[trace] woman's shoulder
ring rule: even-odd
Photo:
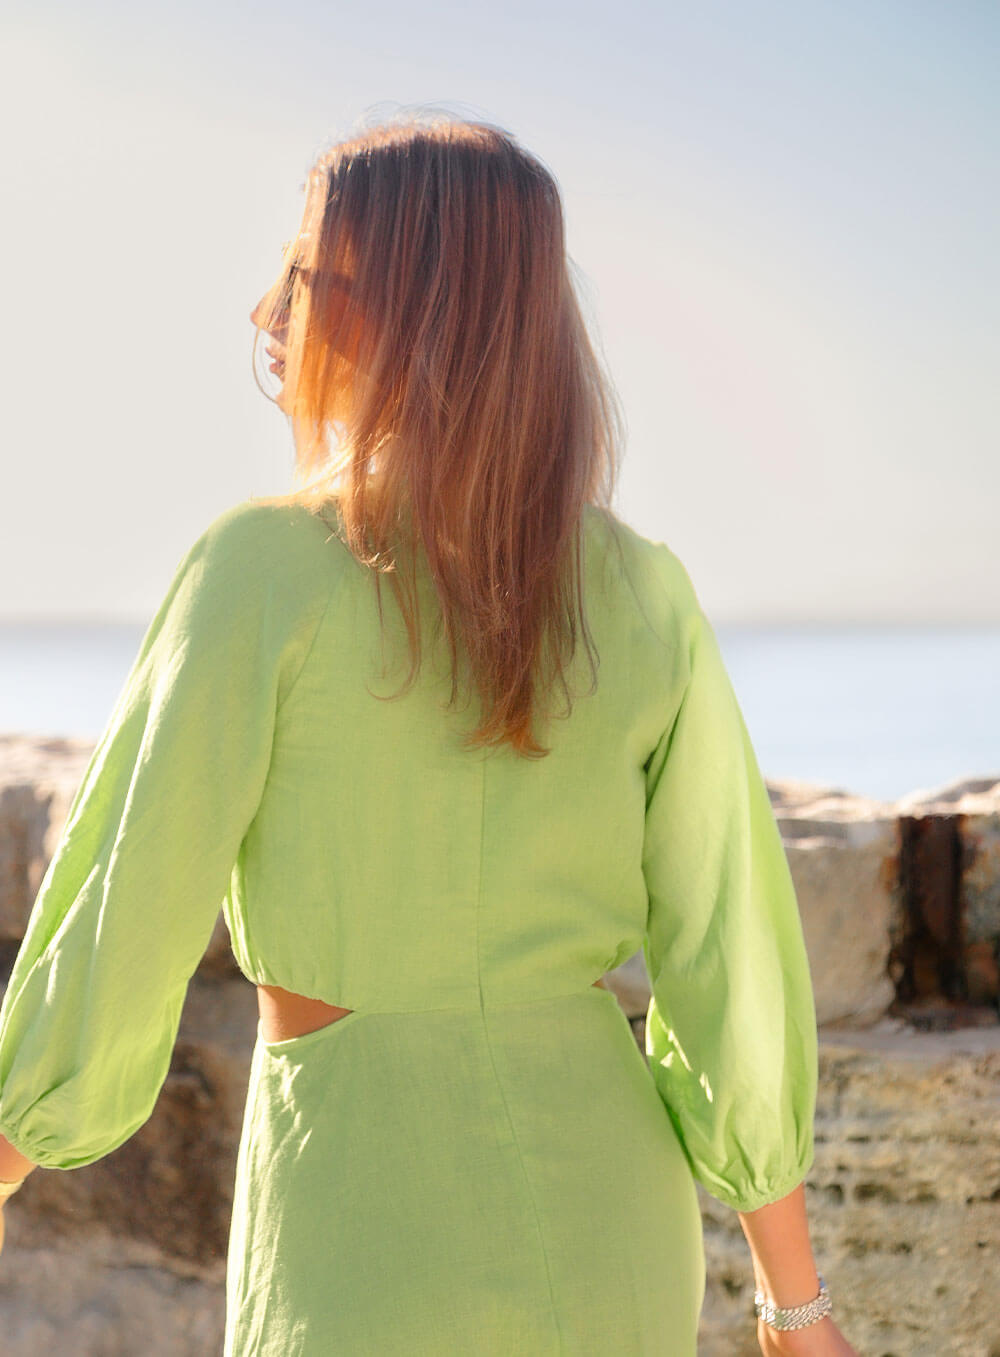
[[[235,625],[254,624],[254,619],[270,617],[283,628],[294,630],[323,610],[337,581],[343,578],[345,549],[326,520],[303,504],[248,498],[224,509],[209,520],[176,567],[167,598],[183,605],[186,627],[214,630],[223,616]]]
[[[277,497],[267,498],[253,496],[227,507],[208,522],[198,540],[224,553],[259,552],[282,553],[298,549],[314,553],[334,535],[332,524],[317,509],[298,502]]]
[[[585,507],[584,520],[590,534],[598,534],[607,557],[618,561],[629,586],[656,631],[662,636],[672,636],[678,623],[700,613],[701,605],[690,575],[682,559],[668,542],[642,533],[623,519],[601,506],[589,504]]]
[[[228,506],[208,521],[188,551],[185,561],[198,564],[202,573],[224,585],[227,579],[246,589],[265,581],[272,586],[285,578],[299,590],[310,577],[321,590],[330,580],[330,572],[341,570],[349,554],[331,519],[318,508],[290,500],[251,497]]]

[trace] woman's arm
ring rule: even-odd
[[[813,1299],[819,1291],[819,1281],[810,1241],[805,1203],[804,1184],[799,1184],[793,1191],[776,1201],[751,1211],[737,1213],[751,1252],[756,1283],[775,1304],[783,1308],[799,1306]]]
[[[12,1182],[21,1180],[38,1166],[17,1151],[6,1138],[0,1135],[0,1182]]]
[[[21,1182],[36,1166],[33,1162],[27,1159],[16,1150],[7,1139],[0,1135],[0,1185]],[[5,1238],[5,1226],[3,1208],[9,1194],[5,1195],[3,1187],[0,1186],[0,1251],[2,1251]]]
[[[34,1163],[23,1156],[4,1137],[0,1135],[0,1185],[21,1182],[36,1167]],[[3,1211],[7,1198],[0,1186],[0,1251],[2,1251],[5,1235],[5,1227]]]
[[[790,1308],[805,1304],[819,1293],[819,1280],[810,1242],[803,1184],[799,1184],[792,1192],[773,1202],[751,1211],[737,1213],[750,1248],[756,1285],[780,1308]],[[857,1357],[856,1351],[843,1336],[830,1314],[817,1322],[798,1330],[775,1330],[758,1320],[758,1340],[764,1357]]]
[[[334,590],[322,551],[328,529],[305,512],[249,503],[219,514],[185,555],[175,572],[81,780],[38,891],[0,1008],[0,1134],[11,1141],[21,1159],[0,1151],[11,1169],[27,1157],[39,1166],[67,1170],[89,1164],[115,1150],[149,1119],[168,1073],[187,987],[205,952],[267,782],[276,722],[300,675]]]

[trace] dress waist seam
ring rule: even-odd
[[[481,1016],[492,1012],[552,1004],[563,1000],[576,999],[594,992],[607,996],[617,1003],[616,997],[609,988],[592,983],[578,989],[525,999],[471,1001],[463,1004],[426,1007],[409,1006],[398,1008],[360,1006],[350,1009],[352,1013],[367,1017],[386,1016],[415,1016],[449,1013],[458,1015]]]

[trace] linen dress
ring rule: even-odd
[[[795,891],[766,788],[712,628],[677,555],[592,505],[584,511],[586,610],[600,659],[596,689],[581,646],[569,674],[574,707],[536,728],[553,752],[541,760],[457,745],[473,710],[446,710],[451,682],[428,575],[419,580],[425,668],[408,693],[387,702],[407,671],[405,626],[386,584],[383,645],[372,579],[338,537],[336,511],[244,501],[216,517],[180,562],[90,761],[42,883],[0,1012],[0,1133],[41,1166],[70,1170],[112,1152],[148,1119],[167,1073],[185,994],[222,907],[243,975],[355,1011],[308,1035],[254,1045],[237,1166],[227,1274],[226,1357],[693,1356],[706,1276],[696,1179],[723,1204],[748,1211],[791,1192],[812,1167],[817,1058],[814,1001]],[[644,1057],[614,996],[593,983],[642,947],[652,983]]]

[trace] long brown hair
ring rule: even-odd
[[[336,144],[318,158],[309,175],[303,222],[258,320],[258,335],[286,315],[285,411],[291,417],[301,489],[269,502],[300,502],[319,512],[335,501],[339,535],[358,560],[372,569],[382,618],[380,574],[387,573],[406,624],[412,665],[398,697],[415,681],[422,660],[414,568],[422,551],[435,588],[450,654],[454,705],[462,655],[482,702],[482,719],[464,741],[466,747],[508,744],[526,758],[549,754],[531,729],[540,695],[561,681],[569,714],[573,704],[564,674],[582,636],[596,685],[597,664],[583,604],[583,506],[595,503],[609,525],[625,427],[617,396],[589,337],[571,275],[560,194],[552,174],[508,132],[493,125],[441,115],[381,123]],[[337,432],[338,452],[330,454],[330,430]]]

